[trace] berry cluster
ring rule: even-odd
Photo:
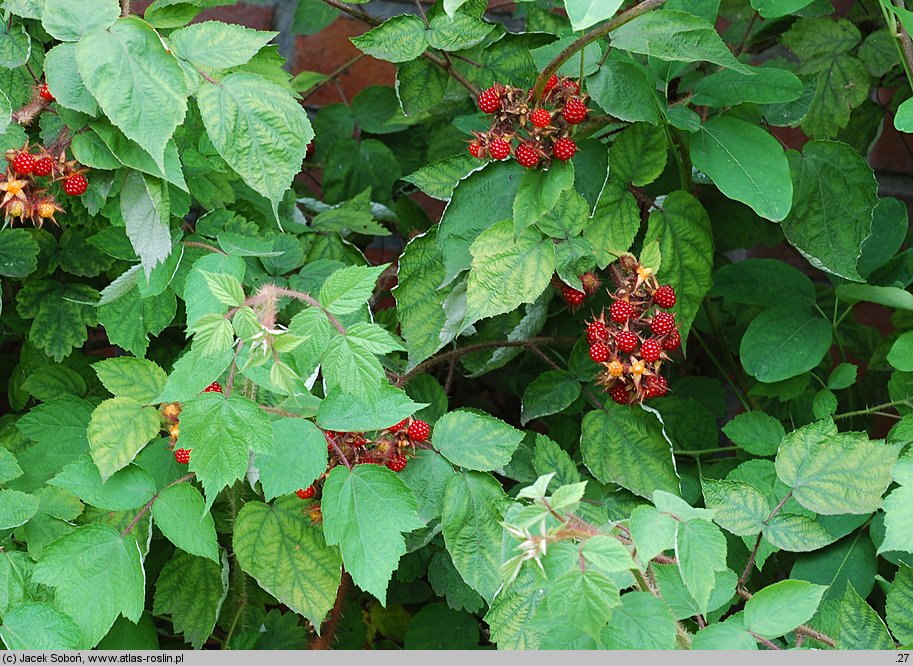
[[[469,151],[474,157],[504,160],[513,153],[516,160],[525,168],[533,168],[552,159],[567,161],[576,153],[577,147],[570,135],[571,129],[587,117],[586,95],[581,95],[578,83],[572,79],[552,75],[545,87],[541,100],[533,103],[533,91],[496,83],[479,95],[478,104],[482,111],[493,116],[492,125],[487,132],[474,132],[474,138],[469,144]]]
[[[596,293],[601,285],[601,281],[595,273],[591,272],[587,272],[579,276],[584,291],[580,291],[564,283],[557,275],[553,277],[553,284],[561,293],[570,310],[575,311],[583,302],[587,296],[591,296]]]
[[[170,438],[169,448],[173,450],[174,456],[176,461],[181,464],[189,464],[190,459],[191,449],[186,449],[182,448],[174,449],[180,434],[179,425],[179,418],[182,409],[180,403],[174,402],[165,404],[161,407],[161,413],[165,420]],[[223,393],[221,385],[216,381],[214,381],[202,391],[203,393],[214,392]]]
[[[586,331],[590,358],[604,367],[597,378],[617,404],[639,403],[649,398],[660,397],[667,393],[667,380],[660,374],[663,362],[668,359],[667,353],[678,348],[681,342],[674,315],[666,311],[676,304],[676,294],[671,286],[658,284],[651,269],[641,266],[632,256],[624,256],[612,270],[618,288],[611,294],[613,300],[606,318],[605,310],[588,323]]]
[[[46,188],[52,183],[61,181],[64,192],[70,196],[79,196],[86,192],[88,184],[83,171],[75,161],[66,161],[65,151],[58,151],[40,146],[36,153],[31,152],[27,143],[22,149],[8,151],[5,156],[8,163],[0,188],[3,196],[0,206],[11,224],[29,219],[35,226],[40,227],[48,220],[56,224],[55,213],[64,211]],[[38,178],[48,179],[42,183]]]

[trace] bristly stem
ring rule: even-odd
[[[144,505],[133,519],[119,535],[122,540],[138,523],[149,511],[152,507],[155,501],[163,491],[171,487],[188,481],[194,477],[196,473],[190,472],[165,486],[158,492]]]
[[[763,528],[758,534],[753,548],[747,563],[737,582],[736,590],[741,590],[750,576],[762,541]],[[766,527],[769,523],[779,512],[791,497],[794,491],[790,490],[769,514],[762,524]]]
[[[124,18],[129,15],[131,10],[131,0],[121,0],[121,14]]]
[[[339,586],[334,604],[329,617],[323,629],[322,635],[311,643],[311,649],[325,650],[331,648],[336,633],[339,620],[341,618],[342,610],[351,580],[349,575],[343,567]]]

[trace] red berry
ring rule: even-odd
[[[174,456],[176,461],[181,464],[189,464],[191,450],[187,449],[179,448],[174,451]]]
[[[610,352],[607,346],[601,342],[593,342],[589,348],[589,355],[592,360],[597,363],[604,363],[608,361],[610,357]]]
[[[618,300],[613,302],[610,308],[610,316],[613,321],[623,324],[635,313],[632,305],[627,301]]]
[[[310,141],[306,147],[306,152],[305,159],[310,160],[313,155],[315,150],[313,141]]]
[[[399,455],[388,459],[385,463],[388,468],[397,473],[401,472],[405,468],[407,464],[407,460],[403,455]]]
[[[558,78],[556,74],[552,74],[546,83],[544,89],[544,94],[546,94],[556,87],[558,83]]]
[[[524,143],[517,147],[515,154],[517,160],[523,167],[530,168],[536,166],[539,161],[539,153],[532,144]]]
[[[55,97],[50,93],[47,83],[42,83],[39,87],[39,96],[43,99],[49,102],[55,101]]]
[[[494,139],[489,144],[488,149],[493,159],[502,160],[508,157],[511,152],[511,147],[510,143],[502,139]]]
[[[477,142],[473,141],[468,144],[468,148],[469,152],[472,156],[476,158],[480,158],[482,154],[482,146]]]
[[[415,420],[409,425],[407,433],[410,439],[416,442],[422,442],[426,441],[430,433],[430,426],[425,422],[421,420]]]
[[[88,184],[86,178],[81,174],[73,174],[64,180],[64,190],[67,195],[72,196],[79,196],[86,192]]]
[[[391,426],[388,430],[395,432],[402,430],[406,428],[408,424],[408,418],[401,421],[393,426]]]
[[[562,286],[562,295],[567,304],[573,308],[575,308],[582,303],[586,296],[584,292],[574,289],[566,285]]]
[[[49,157],[43,157],[36,161],[32,173],[37,176],[47,176],[51,174],[53,170],[53,160]]]
[[[636,347],[639,341],[638,336],[631,331],[625,330],[615,334],[615,343],[620,350],[626,353],[632,353]]]
[[[629,395],[624,384],[619,383],[613,387],[610,393],[612,400],[617,403],[623,405],[628,404],[629,400]]]
[[[641,355],[644,361],[648,363],[652,363],[658,360],[660,357],[662,350],[660,343],[655,339],[649,339],[644,341],[641,348]]]
[[[367,439],[360,435],[353,437],[352,446],[357,448],[364,446],[368,443]]]
[[[551,114],[544,109],[539,108],[533,111],[530,116],[530,120],[535,127],[543,128],[549,125],[551,121]]]
[[[658,376],[648,378],[648,379],[645,385],[644,394],[645,398],[662,397],[668,392],[666,377]]]
[[[677,330],[673,330],[663,341],[662,345],[664,349],[669,350],[674,350],[680,347],[681,341],[680,335]]]
[[[483,112],[489,114],[494,113],[501,108],[501,104],[500,91],[498,86],[492,86],[480,94],[478,100],[478,106]]]
[[[675,329],[675,323],[674,316],[666,312],[661,312],[654,315],[654,316],[650,324],[651,331],[656,335],[660,337],[667,335]]]
[[[12,164],[14,170],[17,174],[26,175],[31,174],[35,167],[35,159],[31,154],[24,152],[20,152],[15,157]]]
[[[563,161],[566,161],[572,158],[576,152],[577,147],[574,141],[568,137],[562,137],[555,142],[553,148],[553,153],[556,158]]]
[[[588,111],[584,102],[578,98],[572,98],[566,103],[562,113],[565,120],[570,124],[576,124],[584,120],[587,116]]]
[[[222,393],[223,391],[221,385],[216,381],[214,381],[202,391],[205,393],[208,392],[213,392]]]
[[[676,295],[674,289],[668,285],[662,285],[653,293],[653,299],[656,305],[664,309],[670,309],[676,304]]]
[[[600,321],[593,321],[588,324],[587,331],[587,339],[590,344],[597,342],[606,342],[608,339],[608,330],[604,324]]]
[[[313,485],[312,485],[305,489],[298,489],[295,494],[302,500],[307,500],[313,498],[315,494],[315,489]]]
[[[564,89],[568,92],[574,95],[579,94],[579,84],[575,80],[571,79],[567,79],[563,84]]]

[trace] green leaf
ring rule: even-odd
[[[199,491],[189,483],[181,483],[166,488],[160,492],[152,506],[152,515],[156,524],[162,532],[174,545],[190,554],[209,559],[216,563],[220,563],[219,550],[213,517],[205,508],[205,502]]]
[[[245,267],[244,260],[239,257],[210,254],[197,260],[186,278],[183,292],[187,313],[186,319],[189,324],[193,324],[202,315],[216,313],[222,315],[227,309],[212,293],[203,274],[207,272],[218,273],[229,275],[239,281],[243,280],[245,273]]]
[[[204,279],[210,291],[217,300],[223,304],[234,307],[239,306],[243,303],[245,298],[242,286],[239,281],[230,275],[222,273],[214,273],[202,271],[200,273]]]
[[[436,452],[428,450],[418,450],[405,470],[400,473],[400,477],[411,490],[418,503],[418,515],[421,520],[428,522],[441,517],[444,503],[444,494],[447,483],[455,473],[453,468],[447,460]]]
[[[117,397],[103,401],[94,411],[87,432],[91,455],[104,481],[108,480],[112,474],[128,465],[136,455],[159,431],[160,423],[158,412],[152,407],[144,407],[134,399],[125,397]]]
[[[764,311],[751,321],[742,339],[740,347],[740,357],[746,372],[760,381],[768,383],[775,382],[797,376],[816,367],[830,348],[832,340],[832,332],[830,323],[814,311],[802,306],[788,305],[773,307]]]
[[[636,186],[645,186],[656,180],[665,169],[668,153],[665,135],[661,129],[646,123],[635,123],[620,132],[610,150],[610,160],[613,179],[623,182],[627,181]]]
[[[883,507],[885,514],[884,522],[885,526],[885,537],[878,550],[879,554],[892,551],[901,551],[910,552],[913,548],[913,516],[909,510],[910,504],[913,499],[913,483],[903,475],[903,470],[909,466],[909,457],[905,456],[894,465],[892,473],[895,481],[902,485],[896,488],[885,498]]]
[[[138,544],[132,535],[121,537],[117,530],[107,525],[92,524],[79,527],[55,541],[45,549],[33,572],[33,581],[55,588],[55,607],[74,620],[81,632],[79,649],[87,649],[95,645],[108,631],[120,613],[135,623],[139,620],[144,608],[144,576]]]
[[[847,145],[834,142],[813,141],[806,144],[801,156],[793,150],[787,153],[793,177],[793,207],[789,215],[782,223],[783,230],[790,243],[800,251],[813,266],[844,278],[862,281],[855,267],[864,242],[871,232],[873,210],[877,203],[877,185],[871,168],[859,154]]]
[[[385,269],[386,264],[374,267],[360,266],[351,266],[337,270],[328,277],[321,288],[319,295],[319,301],[324,308],[334,315],[343,315],[358,311],[363,308],[371,296],[380,273]]]
[[[621,5],[622,0],[563,0],[573,31],[579,31],[584,30],[602,21],[612,17]]]
[[[412,415],[427,405],[423,403],[415,403],[400,389],[396,389],[385,382],[373,387],[369,387],[363,396],[343,392],[338,388],[331,390],[320,404],[317,415],[317,423],[322,429],[350,432],[382,429],[387,428]]]
[[[448,605],[455,610],[460,610],[464,609],[470,612],[479,612],[484,606],[485,602],[476,592],[465,583],[455,568],[447,552],[436,552],[429,563],[427,577],[436,594],[446,599]]]
[[[877,559],[874,545],[865,530],[857,530],[841,540],[821,550],[797,557],[790,573],[791,578],[807,581],[828,586],[823,601],[833,600],[838,601],[843,596],[848,583],[868,597],[874,587],[877,570]],[[868,516],[861,516],[861,520],[865,521]]]
[[[669,10],[656,10],[644,14],[623,25],[611,33],[612,44],[614,48],[650,56],[665,61],[689,62],[706,61],[731,69],[746,72],[750,70],[735,59],[712,25],[702,18],[685,12]]]
[[[848,585],[844,596],[840,603],[836,634],[834,638],[838,650],[895,650],[896,647],[883,621],[879,616],[855,591],[852,586]]]
[[[172,249],[169,225],[170,213],[167,188],[162,182],[145,176],[137,171],[130,171],[126,177],[121,192],[120,210],[124,220],[127,234],[135,251],[143,266],[147,278],[158,264],[165,261],[171,253]]]
[[[757,650],[757,640],[745,630],[742,620],[742,613],[729,617],[726,621],[712,624],[701,630],[692,637],[692,650]]]
[[[737,577],[735,573],[728,569],[716,572],[714,586],[709,599],[705,607],[698,604],[686,587],[677,566],[672,564],[666,565],[652,563],[651,568],[656,578],[658,588],[662,597],[669,605],[676,619],[685,619],[700,614],[704,614],[719,610],[723,607],[728,607],[734,595],[733,591],[736,587]]]
[[[294,497],[277,500],[272,506],[254,501],[246,503],[238,515],[233,534],[233,548],[242,569],[255,578],[260,586],[290,608],[308,619],[315,627],[319,627],[323,618],[332,607],[341,578],[341,561],[337,550],[327,545],[319,529],[310,525],[310,521],[301,510],[301,501]],[[325,512],[329,505],[325,489],[323,505]]]
[[[72,619],[50,605],[43,603],[28,602],[17,606],[8,613],[4,613],[3,624],[0,628],[0,635],[8,650],[76,650],[81,642],[81,631]]]
[[[576,466],[569,454],[556,443],[544,435],[538,433],[535,438],[535,446],[533,454],[533,468],[539,476],[555,472],[555,482],[560,485],[574,484],[580,481],[580,475]]]
[[[780,513],[773,517],[769,522],[763,533],[767,541],[778,548],[792,552],[804,552],[815,551],[828,545],[836,540],[820,523],[806,516],[787,513]]]
[[[56,39],[64,42],[76,42],[86,35],[98,31],[108,29],[120,16],[120,7],[117,0],[55,0],[51,2],[45,2],[41,18],[42,25],[49,34]]]
[[[805,623],[813,617],[827,587],[797,580],[784,580],[768,586],[755,593],[746,603],[744,617],[746,629],[766,638],[774,638],[784,635],[799,625]]]
[[[397,63],[413,60],[422,54],[429,46],[428,37],[424,23],[418,16],[411,14],[401,14],[392,17],[358,37],[351,38],[352,43],[365,53],[379,59]]]
[[[577,399],[581,390],[580,383],[572,373],[564,370],[554,370],[543,373],[527,386],[522,399],[521,424],[525,425],[531,420],[560,412],[566,408]]]
[[[92,32],[81,39],[77,45],[76,58],[79,74],[109,120],[129,138],[144,148],[160,167],[164,168],[165,147],[184,118],[187,106],[184,75],[175,57],[167,52],[159,36],[149,24],[136,17],[119,18],[108,30]],[[107,3],[117,5],[111,0]]]
[[[99,379],[108,391],[118,397],[130,398],[142,404],[152,404],[158,402],[156,398],[160,395],[166,384],[168,378],[166,373],[155,363],[148,360],[129,357],[119,357],[103,360],[92,365]]]
[[[675,543],[676,522],[670,515],[661,513],[651,506],[638,506],[630,514],[629,525],[636,548],[638,559],[643,562],[647,562],[660,553],[673,548]]]
[[[838,433],[833,421],[820,421],[800,428],[786,435],[781,444],[776,461],[777,477],[793,490],[793,497],[806,508],[823,515],[871,513],[880,507],[882,495],[891,481],[891,467],[896,461],[902,445],[886,443],[880,440],[870,440],[862,433]]]
[[[847,388],[855,384],[857,377],[857,366],[850,363],[841,363],[832,371],[828,380],[827,387],[832,390],[838,390]],[[913,370],[913,366],[911,366],[910,370]]]
[[[617,585],[605,575],[591,569],[582,571],[578,568],[562,575],[552,582],[544,599],[545,609],[551,622],[569,625],[582,630],[591,635],[597,635],[611,617],[614,608],[622,604]]]
[[[755,535],[762,531],[764,522],[770,513],[770,506],[767,499],[756,487],[741,481],[719,480],[702,478],[701,482],[703,494],[707,508],[715,510],[713,521],[734,535],[741,536]]]
[[[479,471],[488,471],[500,468],[507,464],[523,438],[523,433],[509,425],[491,416],[469,411],[457,410],[444,415],[434,426],[432,438],[436,449],[454,464],[464,468]]]
[[[871,302],[897,309],[913,310],[913,295],[904,289],[896,287],[883,287],[870,285],[848,284],[842,284],[837,287],[836,292],[837,297],[844,301],[854,302],[862,300]]]
[[[913,643],[913,569],[901,562],[895,576],[886,600],[886,617],[892,633],[903,644]]]
[[[424,606],[414,615],[405,635],[404,646],[406,650],[466,650],[478,648],[479,640],[479,624],[472,615],[454,610],[441,603],[432,603]]]
[[[803,90],[803,82],[790,71],[774,67],[752,67],[751,74],[730,70],[723,70],[699,78],[693,89],[692,104],[719,107],[733,106],[746,102],[761,104],[773,104],[790,102],[799,98]]]
[[[648,592],[631,592],[622,596],[622,605],[614,609],[611,620],[602,632],[601,639],[604,648],[612,650],[673,650],[676,645],[676,625],[667,603]]]
[[[598,480],[604,483],[616,483],[642,497],[651,498],[655,490],[662,490],[675,494],[679,494],[679,484],[672,457],[671,446],[664,436],[661,423],[654,414],[641,409],[611,404],[604,409],[587,413],[582,422],[580,445],[584,463]]]
[[[814,285],[808,277],[798,270],[782,261],[771,259],[755,259],[754,258],[723,266],[714,273],[712,295],[717,295],[737,303],[767,306],[794,304],[810,306],[814,303],[816,298]]]
[[[219,154],[247,184],[272,202],[274,215],[277,215],[278,205],[298,171],[314,133],[303,107],[282,87],[255,74],[236,71],[217,84],[204,84],[197,95],[198,106],[208,134]]]
[[[159,335],[172,321],[176,313],[176,300],[174,294],[169,289],[159,296],[142,299],[135,287],[121,298],[98,308],[99,323],[105,328],[109,341],[138,356],[145,354],[149,344],[149,335]]]
[[[175,362],[167,381],[161,393],[153,401],[154,403],[177,402],[187,401],[202,392],[209,384],[217,379],[230,364],[233,356],[231,352],[227,352],[217,357],[208,357],[191,350],[186,352]]]
[[[641,222],[640,212],[636,201],[631,193],[627,191],[624,183],[611,177],[600,195],[593,213],[583,232],[583,236],[596,250],[596,260],[599,267],[604,268],[630,249],[640,228]]]
[[[24,524],[32,518],[38,510],[39,502],[38,498],[32,495],[15,490],[3,489],[0,493],[0,529],[6,530],[14,528]]]
[[[895,128],[899,131],[907,133],[913,133],[913,99],[908,99],[899,105],[895,114],[894,123]]]
[[[775,221],[783,220],[789,212],[792,202],[792,182],[790,177],[789,166],[780,143],[768,132],[753,124],[729,116],[720,116],[708,120],[702,125],[701,130],[690,142],[691,157],[695,167],[707,174],[727,197],[748,204],[759,216]]]
[[[467,287],[467,310],[466,321],[470,322],[513,311],[522,304],[534,302],[547,287],[556,267],[556,261],[553,243],[548,239],[544,239],[535,229],[527,228],[515,239],[512,220],[505,220],[482,232],[470,248],[472,255],[472,266]]]
[[[449,80],[448,72],[425,58],[419,58],[401,64],[397,69],[395,88],[404,116],[415,116],[434,109],[443,100]],[[464,174],[461,170],[458,176],[444,185],[448,197],[455,181]],[[444,160],[456,163],[464,161],[461,155]],[[423,172],[434,165],[428,165],[418,171]]]
[[[257,455],[256,462],[265,498],[270,500],[281,495],[289,494],[300,488],[306,488],[326,470],[327,462],[327,442],[322,431],[309,421],[296,418],[284,418],[273,421],[274,455]]]
[[[37,259],[39,252],[39,246],[33,239],[30,233],[23,229],[11,229],[7,228],[0,233],[0,275],[15,278],[22,278],[35,271],[37,267]]]
[[[813,2],[813,0],[751,0],[751,6],[755,8],[761,16],[768,19],[772,18],[776,18],[797,12]]]
[[[63,365],[47,365],[28,375],[20,388],[39,400],[46,401],[68,394],[83,395],[86,391],[86,385],[84,379],[78,373]]]
[[[215,21],[208,21],[191,25],[176,31],[170,35],[171,46],[177,56],[193,63],[198,66],[215,69],[226,69],[239,66],[248,62],[279,33],[253,30],[240,25]]]
[[[659,123],[659,111],[653,84],[639,68],[632,64],[622,61],[608,60],[595,73],[587,79],[587,88],[593,99],[605,111],[615,117],[628,122],[644,121],[653,124]],[[604,4],[594,0],[594,4]]]
[[[707,521],[699,518],[693,518],[683,522],[678,522],[676,527],[675,550],[682,579],[686,587],[700,607],[707,606],[716,582],[715,572],[726,570],[726,555],[727,549],[725,537],[718,527]]]
[[[22,476],[23,472],[17,461],[15,456],[5,447],[0,450],[0,483],[4,484],[11,480]]]
[[[657,240],[663,261],[657,276],[663,283],[672,285],[677,295],[677,301],[674,311],[683,342],[686,338],[701,304],[711,285],[713,242],[709,219],[706,212],[698,201],[688,193],[677,191],[666,196],[661,211],[653,211],[650,215],[644,246]]]
[[[402,180],[413,184],[430,197],[444,201],[449,201],[455,188],[471,173],[482,169],[488,165],[469,155],[460,154],[424,166],[410,174],[403,177]]]
[[[219,491],[244,476],[248,469],[249,451],[260,453],[271,453],[273,449],[273,435],[272,426],[266,414],[252,401],[236,396],[225,399],[221,393],[205,393],[185,403],[180,416],[180,429],[179,446],[192,451],[188,470],[195,472],[205,491],[207,509],[211,506]]]
[[[15,69],[27,63],[31,53],[31,40],[23,25],[18,23],[14,24],[0,25],[0,66],[9,69]]]
[[[519,235],[523,229],[537,222],[555,207],[562,193],[573,186],[575,173],[572,162],[556,162],[547,170],[528,170],[523,175],[513,205],[513,219],[515,235]]]
[[[89,456],[83,455],[66,466],[47,483],[52,486],[68,491],[86,503],[108,511],[125,511],[141,507],[156,495],[156,484],[148,472],[136,465],[129,465],[114,474],[104,481]]]
[[[360,465],[350,470],[338,465],[331,471],[324,485],[321,506],[324,518],[324,531],[328,544],[339,546],[347,570],[357,585],[386,604],[387,585],[402,555],[407,551],[402,533],[425,526],[416,514],[417,504],[411,492],[393,471],[374,465]]]
[[[220,563],[177,550],[161,570],[155,585],[152,613],[170,616],[175,631],[184,635],[185,640],[198,650],[205,643],[213,632],[220,610],[228,591],[228,561],[223,553]],[[236,522],[235,529],[241,525]]]
[[[609,536],[597,535],[586,540],[581,549],[581,553],[588,564],[608,573],[620,572],[633,569],[635,565],[627,548],[617,539]]]
[[[453,17],[438,15],[431,18],[429,29],[427,33],[428,41],[431,47],[445,51],[457,51],[470,48],[481,42],[492,30],[492,25],[482,20],[481,12],[469,9],[457,12]],[[474,5],[479,8],[478,3]]]
[[[488,473],[468,472],[452,476],[447,484],[444,500],[442,522],[444,541],[456,568],[465,581],[490,604],[502,583],[500,571],[502,534],[500,523],[508,500],[499,482]]]
[[[771,456],[776,454],[781,441],[785,434],[782,424],[776,419],[763,412],[754,411],[741,413],[723,427],[723,431],[732,442],[751,454],[761,456]]]

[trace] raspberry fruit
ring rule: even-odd
[[[615,341],[618,348],[623,352],[630,353],[636,348],[639,340],[637,335],[631,331],[626,330],[618,332],[615,337]]]
[[[544,89],[544,94],[548,93],[556,87],[558,83],[558,78],[556,74],[552,74],[546,83]]]
[[[313,498],[315,494],[315,489],[313,485],[312,485],[305,489],[298,489],[295,494],[302,500],[307,500]]]
[[[176,461],[181,464],[189,464],[191,450],[181,448],[174,451],[174,456]]]
[[[501,108],[501,103],[500,92],[497,86],[492,86],[480,94],[478,100],[478,106],[484,113],[489,114],[495,113],[497,111]]]
[[[607,346],[601,342],[593,342],[589,348],[589,355],[592,360],[597,363],[604,363],[608,361],[610,357],[610,352]]]
[[[656,376],[651,378],[646,384],[644,391],[645,398],[662,397],[668,392],[666,377]]]
[[[395,432],[400,431],[406,428],[408,424],[408,418],[404,419],[393,426],[391,426],[388,430]]]
[[[587,331],[587,339],[588,343],[592,344],[596,342],[606,342],[608,339],[608,330],[604,324],[600,321],[593,321],[588,324]]]
[[[612,303],[610,310],[610,316],[613,321],[623,324],[634,314],[634,309],[628,301],[623,301],[619,300]]]
[[[42,83],[39,87],[39,96],[43,99],[49,102],[55,101],[55,97],[50,93],[47,83]]]
[[[629,400],[629,395],[624,384],[617,384],[612,389],[610,393],[612,400],[618,404],[623,405],[628,404]]]
[[[8,211],[9,216],[16,218],[20,218],[25,216],[25,206],[22,202],[17,200],[13,200],[9,206]]]
[[[654,316],[650,324],[651,331],[656,335],[660,337],[667,335],[675,329],[675,323],[674,316],[665,312],[660,312]]]
[[[38,216],[43,219],[52,218],[56,212],[56,208],[54,204],[49,202],[43,202],[38,205],[37,210]]]
[[[539,161],[539,155],[536,149],[532,145],[525,143],[517,147],[515,154],[517,161],[523,166],[527,168],[535,167]]]
[[[502,139],[494,139],[489,144],[488,149],[493,159],[502,160],[508,157],[511,152],[511,147],[510,143]]]
[[[81,174],[73,174],[64,180],[64,190],[67,195],[72,196],[80,196],[86,192],[88,183],[85,177]]]
[[[584,102],[578,98],[572,98],[566,103],[562,113],[565,120],[570,124],[577,124],[584,120],[587,116],[588,111]]]
[[[36,161],[32,172],[34,175],[43,177],[51,174],[53,170],[53,160],[49,157],[43,157]]]
[[[482,154],[482,149],[481,145],[477,142],[473,141],[468,144],[468,150],[471,155],[476,158],[480,158]]]
[[[352,446],[357,448],[365,446],[368,442],[368,440],[359,434],[358,436],[354,437],[352,441]]]
[[[668,285],[662,285],[653,293],[653,299],[656,305],[664,309],[670,309],[676,304],[676,295],[674,289]]]
[[[579,94],[579,85],[574,79],[568,79],[564,82],[563,86],[566,91],[574,95]]]
[[[664,349],[669,350],[674,350],[679,348],[681,343],[680,333],[676,330],[673,330],[663,341],[662,345]]]
[[[208,386],[203,390],[204,393],[213,392],[222,393],[223,391],[221,386],[216,380]]]
[[[616,360],[609,362],[607,369],[611,376],[616,378],[621,376],[624,372],[624,368],[623,364]]]
[[[530,116],[530,120],[535,127],[542,128],[547,127],[551,121],[551,114],[544,109],[539,108],[532,112]]]
[[[421,420],[415,420],[409,425],[407,433],[410,439],[416,442],[422,442],[426,441],[430,433],[430,426],[425,422]]]
[[[31,154],[24,152],[20,152],[15,157],[12,163],[13,169],[17,174],[23,175],[27,175],[33,172],[36,162],[34,158]]]
[[[399,455],[391,458],[386,461],[385,464],[389,469],[397,473],[401,472],[405,468],[407,464],[407,459],[403,455]]]
[[[641,355],[644,361],[649,363],[653,363],[659,359],[662,351],[660,343],[654,339],[649,339],[644,341],[641,348]]]
[[[582,303],[586,296],[587,295],[583,292],[572,288],[566,285],[562,286],[562,295],[567,304],[572,308],[576,308]]]
[[[556,158],[563,161],[566,161],[572,158],[576,152],[577,147],[574,141],[568,137],[560,137],[554,144],[553,149],[553,153]]]

